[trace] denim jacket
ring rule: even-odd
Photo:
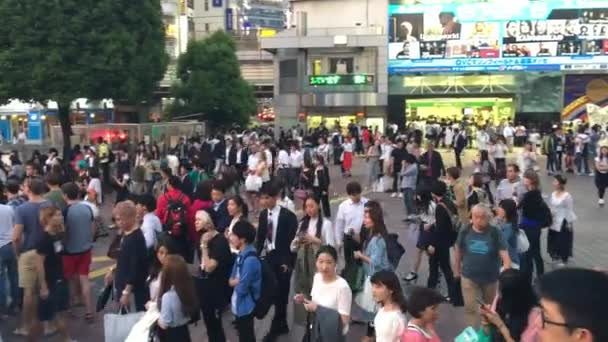
[[[261,284],[262,278],[260,262],[256,255],[255,247],[249,244],[243,251],[239,252],[231,274],[231,278],[238,278],[239,282],[234,289],[231,301],[231,305],[233,313],[236,317],[241,317],[246,316],[252,313],[256,304],[256,300],[261,296]]]
[[[366,247],[365,251],[365,255],[371,259],[371,263],[364,263],[366,273],[369,277],[381,270],[393,270],[389,262],[387,252],[387,247],[385,239],[380,235],[376,235],[371,238]]]

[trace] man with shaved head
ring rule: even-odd
[[[139,228],[137,220],[137,212],[135,204],[130,201],[124,201],[118,203],[114,209],[113,213],[117,227],[122,237],[119,253],[116,260],[116,265],[105,277],[106,285],[113,282],[114,298],[119,298],[119,301],[122,306],[128,308],[134,303],[136,311],[145,311],[145,304],[148,300],[148,293],[145,282],[147,277],[148,263],[146,243],[143,233]]]
[[[486,304],[491,304],[496,294],[499,273],[502,265],[505,269],[512,267],[507,248],[507,244],[499,228],[492,226],[490,222],[492,215],[490,208],[480,203],[471,209],[471,223],[460,231],[455,246],[455,256],[454,275],[461,278],[462,291],[465,307],[465,320],[468,325],[478,327],[480,321],[477,298],[481,298]]]

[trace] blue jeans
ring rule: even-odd
[[[406,210],[406,215],[412,215],[416,214],[414,204],[414,189],[410,188],[406,188],[402,189],[405,208]]]
[[[8,281],[12,303],[13,306],[20,302],[20,295],[18,283],[17,259],[14,252],[12,243],[10,243],[0,248],[0,309],[5,309],[7,302],[6,283],[8,274]]]

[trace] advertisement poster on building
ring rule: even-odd
[[[591,122],[604,122],[606,112],[608,111],[608,74],[582,74],[580,75],[566,75],[564,83],[564,108],[562,112],[562,120],[567,121],[572,121],[576,119],[584,119],[588,118]]]
[[[389,6],[389,74],[399,74],[426,72],[528,71],[591,70],[608,70],[608,1],[562,0],[535,1],[525,0],[515,2],[490,0],[485,2],[449,1],[444,2],[416,1],[411,5],[393,4]]]

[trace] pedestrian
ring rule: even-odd
[[[90,207],[79,199],[79,188],[75,183],[69,182],[60,187],[67,205],[64,211],[65,227],[65,232],[63,238],[64,249],[62,259],[64,268],[63,271],[65,277],[69,283],[71,303],[72,308],[81,303],[85,305],[85,320],[88,324],[93,322],[93,307],[91,295],[91,285],[89,279],[89,273],[92,260],[93,239],[95,235],[94,214]]]
[[[406,221],[412,222],[416,216],[415,201],[416,185],[418,177],[418,166],[415,157],[408,153],[403,160],[398,177],[401,179],[400,184],[400,188],[403,195],[406,217]]]
[[[325,163],[325,159],[320,155],[316,155],[313,161],[314,170],[313,173],[312,187],[313,193],[317,201],[322,204],[323,214],[326,218],[331,218],[331,212],[329,198],[329,191],[330,179],[329,170]]]
[[[520,169],[518,164],[512,163],[507,165],[506,174],[506,179],[502,179],[499,183],[496,190],[496,201],[499,202],[505,199],[513,199],[516,203],[520,203],[523,199],[524,195],[527,191],[524,185],[524,183],[520,176]]]
[[[66,207],[66,202],[64,199],[64,195],[61,188],[62,184],[62,179],[61,174],[55,173],[48,173],[45,179],[47,186],[49,190],[45,195],[45,199],[60,210],[63,211]]]
[[[211,189],[213,185],[213,181],[209,180],[199,183],[196,187],[195,192],[193,196],[193,201],[187,212],[187,217],[189,232],[189,239],[193,246],[199,245],[201,235],[196,231],[195,226],[195,216],[198,211],[203,210],[208,210],[213,207],[213,202],[211,196]]]
[[[14,229],[15,217],[15,210],[9,205],[0,204],[0,315],[9,314],[14,315],[20,303],[21,293],[18,286],[18,278],[17,259],[12,239]],[[9,292],[11,300],[10,305],[7,305],[7,300],[6,285],[8,285]]]
[[[351,171],[352,167],[353,157],[353,152],[354,146],[353,148],[352,138],[349,136],[342,145],[342,158],[341,156],[342,161],[343,175],[345,177],[351,177],[352,175]]]
[[[100,174],[98,169],[94,168],[89,168],[87,173],[88,179],[89,177],[87,188],[86,186],[87,191],[89,189],[94,190],[97,196],[97,204],[98,206],[102,205],[103,201],[102,184],[100,178]]]
[[[462,169],[462,164],[461,157],[462,153],[466,147],[467,143],[467,139],[464,131],[459,130],[461,129],[456,128],[454,131],[455,136],[453,145],[456,163],[456,167],[460,169]]]
[[[145,238],[136,219],[137,213],[134,202],[128,201],[124,201],[117,204],[113,211],[117,227],[121,235],[120,246],[116,260],[116,265],[112,267],[105,277],[105,286],[113,284],[114,298],[118,300],[120,307],[130,309],[133,307],[135,311],[144,311],[149,294],[146,288],[146,283],[149,261]]]
[[[604,272],[593,270],[573,268],[566,268],[553,271],[539,278],[537,285],[541,310],[541,329],[539,333],[539,342],[561,341],[566,342],[589,341],[608,341],[608,314],[605,308],[608,303],[605,295],[608,291],[608,275]]]
[[[162,233],[162,224],[155,212],[156,208],[156,200],[152,195],[145,194],[133,197],[136,205],[137,213],[138,217],[141,222],[140,228],[144,236],[146,243],[146,247],[151,255],[156,243],[158,235]]]
[[[373,191],[377,191],[379,182],[381,177],[382,177],[380,164],[381,148],[380,141],[376,140],[373,145],[369,146],[366,153],[366,161],[368,165],[368,184],[369,188]]]
[[[491,181],[496,179],[496,168],[493,163],[489,159],[489,154],[487,150],[481,150],[479,156],[479,160],[475,164],[475,173],[480,173],[482,177],[483,188],[485,191],[490,205],[494,205],[494,200],[492,195],[491,186],[490,187]]]
[[[574,139],[575,149],[575,153],[576,175],[586,175],[590,173],[589,170],[588,159],[590,138],[588,134],[587,135],[584,126],[580,126],[576,135]]]
[[[217,230],[221,233],[223,233],[229,225],[231,219],[227,209],[227,201],[225,195],[226,188],[224,180],[216,180],[211,183],[211,198],[213,202],[213,206],[208,209],[214,224]]]
[[[190,198],[180,190],[180,179],[176,176],[172,176],[168,179],[167,190],[163,195],[158,197],[156,209],[155,213],[163,225],[163,231],[165,231],[173,238],[176,245],[180,250],[180,254],[187,260],[191,261],[192,245],[189,239],[189,230],[187,216],[188,211],[191,205]]]
[[[433,184],[431,192],[432,198],[436,205],[434,223],[430,229],[430,234],[426,251],[429,256],[429,275],[427,287],[434,288],[438,285],[440,268],[445,278],[448,290],[448,297],[453,297],[454,281],[453,272],[450,263],[450,249],[454,243],[455,239],[455,228],[453,227],[452,216],[457,214],[456,206],[446,197],[447,187],[444,182],[438,181]]]
[[[149,290],[149,300],[145,308],[149,308],[150,303],[157,304],[159,297],[160,286],[162,275],[162,269],[167,260],[167,256],[176,254],[177,250],[171,240],[165,237],[160,237],[156,242],[154,249],[154,255],[150,263],[149,274],[146,283]]]
[[[470,178],[470,190],[467,197],[467,207],[471,208],[478,204],[481,204],[489,206],[491,204],[490,199],[490,195],[483,181],[483,174],[479,173],[474,173]]]
[[[544,264],[541,253],[541,247],[540,240],[542,232],[542,228],[551,226],[552,222],[552,216],[550,211],[542,196],[540,189],[540,180],[538,175],[534,170],[529,170],[524,173],[523,183],[528,191],[524,194],[522,201],[518,204],[518,208],[521,209],[521,215],[520,226],[526,234],[530,245],[528,250],[524,255],[520,266],[522,271],[527,275],[531,282],[535,264],[537,276],[544,274]]]
[[[188,325],[199,309],[193,282],[189,271],[188,266],[182,257],[178,255],[167,255],[162,268],[162,275],[160,285],[158,304],[158,308],[160,312],[160,317],[157,322],[159,328],[156,332],[160,342],[168,342],[179,341],[190,342],[191,340]]]
[[[365,212],[365,204],[369,200],[361,195],[363,191],[360,184],[356,182],[349,182],[346,186],[346,193],[349,198],[340,203],[334,226],[335,232],[334,236],[336,243],[336,248],[338,251],[338,268],[342,269],[346,272],[349,269],[355,269],[357,263],[353,256],[354,251],[361,242],[359,238],[363,224],[363,219]]]
[[[419,192],[417,202],[419,224],[418,225],[418,232],[416,244],[416,257],[411,271],[403,278],[407,282],[415,281],[418,277],[418,273],[421,263],[423,254],[426,254],[431,238],[431,229],[435,224],[436,214],[435,216],[437,204],[433,200],[430,190]]]
[[[449,187],[448,192],[452,194],[453,203],[456,208],[459,220],[461,224],[466,224],[470,222],[469,216],[467,198],[468,190],[468,186],[465,180],[461,178],[461,170],[457,167],[451,167],[446,170],[447,183]]]
[[[352,296],[351,290],[347,282],[336,273],[337,259],[337,253],[334,247],[327,245],[320,247],[315,256],[316,262],[316,271],[312,283],[312,289],[308,293],[298,292],[294,298],[295,304],[303,304],[306,310],[311,313],[315,313],[316,320],[327,320],[331,319],[337,323],[334,330],[337,336],[324,335],[324,331],[320,331],[320,336],[314,340],[344,341],[344,337],[348,333],[351,314]]]
[[[64,230],[64,218],[59,209],[54,207],[47,207],[40,209],[39,222],[45,229],[37,243],[36,250],[36,265],[34,269],[39,275],[40,284],[39,291],[38,315],[37,319],[33,320],[28,340],[37,341],[40,337],[42,333],[42,327],[39,322],[46,322],[53,321],[54,325],[61,336],[62,341],[69,342],[73,341],[69,335],[64,315],[68,308],[69,304],[69,292],[67,282],[63,275],[63,266],[61,258],[59,254],[63,250],[60,237]]]
[[[275,341],[279,336],[287,334],[289,330],[287,322],[287,306],[289,301],[290,283],[295,259],[290,247],[298,227],[297,217],[290,210],[280,207],[277,202],[280,194],[280,186],[275,182],[271,182],[262,187],[260,194],[261,205],[265,208],[260,214],[257,232],[256,247],[258,255],[265,256],[265,260],[269,263],[277,280],[277,294],[274,300],[274,315],[269,332],[265,336],[264,341],[269,342]]]
[[[517,210],[517,205],[513,199],[505,199],[500,201],[495,210],[496,214],[497,224],[499,227],[507,244],[512,267],[518,269],[520,268],[520,256],[518,248],[518,234],[520,234],[519,223],[519,218]]]
[[[428,190],[433,183],[433,182],[439,179],[440,177],[445,175],[445,169],[443,161],[440,153],[435,150],[435,144],[430,140],[427,144],[427,151],[421,155],[420,160],[420,173],[421,179],[420,181]]]
[[[553,186],[554,190],[551,195],[550,203],[551,211],[553,215],[553,221],[548,233],[548,252],[554,262],[559,261],[558,266],[565,266],[572,255],[573,243],[573,223],[577,218],[574,212],[574,201],[572,196],[566,189],[567,179],[559,174],[554,177]]]
[[[396,141],[396,147],[391,151],[390,160],[390,166],[386,172],[393,177],[392,192],[393,192],[392,197],[396,197],[403,198],[403,193],[399,190],[401,189],[400,184],[401,177],[400,176],[403,164],[409,154],[405,148],[404,141],[400,139]]]
[[[414,341],[415,342],[442,342],[435,329],[435,325],[439,318],[439,306],[446,301],[444,297],[435,290],[421,287],[414,287],[411,291],[408,302],[408,311],[412,317],[408,324],[401,341],[406,342]]]
[[[506,158],[510,148],[506,145],[504,137],[498,137],[495,144],[492,147],[491,152],[494,160],[495,166],[495,178],[498,180],[504,179],[506,172]]]
[[[478,327],[480,322],[478,297],[486,304],[491,304],[496,293],[501,260],[504,269],[511,269],[511,262],[507,249],[507,245],[499,228],[490,225],[491,214],[490,209],[483,205],[476,205],[471,210],[472,222],[459,232],[455,247],[455,266],[454,270],[455,278],[460,278],[464,303],[465,322],[470,326]]]
[[[230,242],[231,246],[239,251],[237,258],[234,264],[229,282],[229,285],[234,288],[230,305],[235,318],[235,325],[239,338],[239,342],[255,342],[254,317],[253,312],[256,304],[256,300],[260,298],[262,284],[261,265],[254,246],[252,245],[256,236],[256,231],[254,227],[246,221],[240,221],[234,225],[230,238]]]
[[[407,325],[407,321],[405,316],[407,312],[407,304],[398,278],[394,272],[383,270],[374,274],[370,280],[372,287],[374,300],[377,302],[380,308],[374,318],[375,342],[400,342]]]
[[[387,234],[387,229],[384,222],[383,212],[379,203],[375,201],[369,201],[366,205],[363,223],[365,230],[362,249],[354,252],[354,259],[362,261],[366,277],[365,283],[363,291],[357,295],[356,300],[358,304],[373,302],[370,279],[372,275],[381,270],[393,270],[388,258],[388,249],[386,239]],[[367,336],[373,337],[373,316],[375,312],[369,310],[369,308],[365,308],[364,320],[368,323],[368,329]],[[370,289],[365,289],[370,286]]]
[[[31,326],[37,324],[36,310],[38,303],[38,284],[40,280],[40,273],[36,271],[36,263],[37,259],[36,248],[43,234],[43,227],[40,221],[40,209],[51,205],[43,197],[45,189],[45,184],[41,178],[31,178],[24,181],[24,193],[29,200],[17,207],[15,211],[15,223],[12,240],[18,259],[19,287],[23,290],[22,327],[15,329],[15,334],[19,335],[26,336],[31,332]]]
[[[601,208],[604,204],[604,197],[605,191],[608,186],[608,146],[605,145],[600,147],[599,153],[595,160],[595,184],[597,188],[598,192],[598,204]]]
[[[538,171],[539,169],[537,162],[537,158],[536,147],[532,142],[528,142],[525,144],[524,151],[520,155],[519,159],[519,163],[520,169],[524,172],[530,169],[535,170],[533,171]]]
[[[224,342],[226,339],[222,324],[222,311],[229,302],[229,289],[227,286],[229,277],[233,264],[233,260],[228,241],[224,235],[217,230],[209,214],[205,211],[200,211],[196,213],[196,218],[195,222],[197,231],[202,232],[200,247],[201,251],[200,278],[197,282],[197,291],[209,341],[212,342]]]

